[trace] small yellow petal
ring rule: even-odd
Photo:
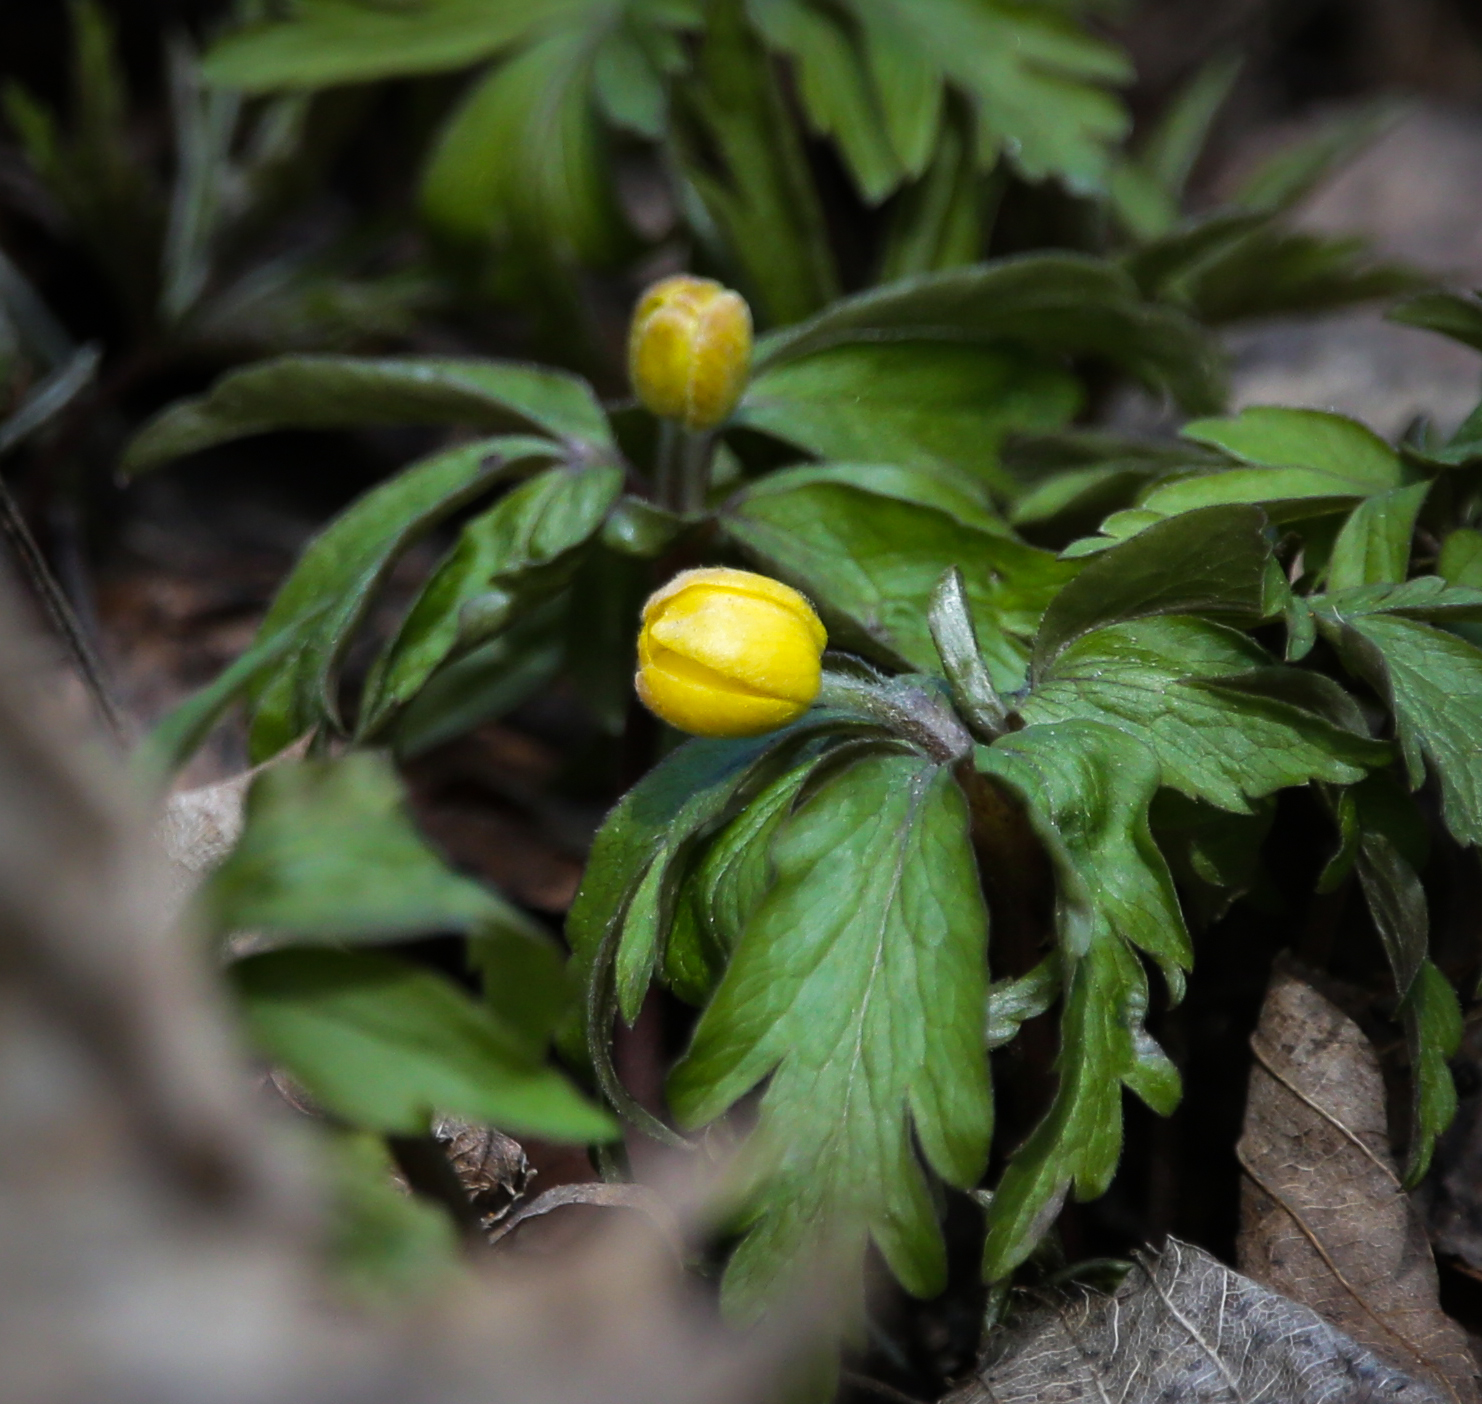
[[[710,736],[746,736],[770,730],[795,720],[813,704],[821,685],[821,656],[828,642],[825,630],[805,598],[792,588],[755,573],[722,568],[687,571],[658,591],[646,602],[638,645],[638,694],[658,716],[683,730]]]
[[[636,395],[653,414],[679,422],[694,432],[716,428],[728,418],[743,394],[749,377],[753,340],[751,313],[743,298],[714,281],[681,274],[652,286],[643,296],[634,314],[629,337],[629,374]]]

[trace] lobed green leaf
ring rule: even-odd
[[[989,1206],[983,1271],[989,1281],[1000,1281],[1028,1256],[1052,1222],[1072,1184],[1082,1200],[1104,1193],[1115,1171],[1122,1144],[1121,1088],[1125,1085],[1163,1116],[1170,1113],[1181,1095],[1178,1073],[1143,1026],[1148,1000],[1146,977],[1135,951],[1143,950],[1158,962],[1176,998],[1193,955],[1166,862],[1152,837],[1147,811],[1161,779],[1153,752],[1137,740],[1098,722],[1072,721],[1017,731],[975,752],[978,770],[1007,785],[1020,799],[1055,865],[1057,880],[1057,946],[1065,987],[1056,1095],[1048,1113],[1011,1158]]]
[[[1222,369],[1215,349],[1194,324],[1174,310],[1142,301],[1129,277],[1114,265],[1087,256],[1055,253],[1019,256],[911,278],[836,301],[809,321],[762,338],[757,347],[757,374],[833,347],[853,344],[928,340],[1012,343],[1041,353],[1101,358],[1157,389],[1166,389],[1189,409],[1218,406],[1223,400]]]
[[[1271,612],[1269,568],[1273,557],[1263,512],[1251,506],[1220,506],[1195,510],[1153,525],[1102,554],[1061,590],[1047,609],[1034,642],[1034,672],[1040,675],[1063,649],[1083,635],[1108,625],[1161,615],[1207,614],[1252,624]]]
[[[959,564],[994,684],[1003,692],[1022,686],[1029,639],[1056,590],[1074,574],[1075,567],[1014,539],[1004,526],[962,509],[948,510],[943,490],[921,491],[898,471],[873,469],[867,479],[853,469],[831,467],[775,473],[732,498],[720,517],[727,534],[764,568],[792,582],[812,599],[838,642],[920,670],[937,671],[940,665],[927,623],[932,593],[945,570]]]
[[[379,953],[297,948],[252,956],[230,967],[230,976],[253,1038],[267,1055],[283,1065],[323,1108],[358,1128],[400,1134],[424,1133],[434,1115],[445,1114],[523,1134],[580,1144],[613,1140],[618,1130],[610,1118],[583,1098],[562,1075],[533,1058],[524,1039],[504,1026],[493,1012],[435,973]]]
[[[253,707],[251,746],[254,760],[266,759],[318,724],[339,725],[335,688],[339,663],[382,581],[406,547],[421,534],[503,478],[542,458],[555,457],[555,447],[547,440],[521,438],[477,441],[420,461],[358,499],[311,541],[276,596],[258,632],[264,641],[307,613],[328,604],[285,665],[248,691]]]
[[[1411,586],[1425,586],[1422,580],[1392,589],[1387,597],[1402,609],[1373,607],[1382,596],[1374,592],[1352,591],[1326,598],[1317,612],[1318,627],[1337,646],[1349,670],[1369,683],[1391,708],[1412,787],[1417,788],[1424,782],[1428,761],[1440,780],[1444,821],[1462,844],[1482,843],[1482,757],[1475,740],[1482,731],[1482,650],[1412,615],[1427,609]],[[1456,612],[1469,616],[1482,600],[1467,599],[1478,591],[1454,591],[1463,597]],[[1431,615],[1445,617],[1447,591],[1432,592]]]
[[[1086,635],[1062,651],[1018,708],[1026,722],[1041,723],[1077,718],[1105,722],[1144,741],[1160,759],[1164,783],[1187,795],[1235,813],[1250,813],[1252,802],[1278,790],[1320,779],[1346,785],[1362,779],[1368,767],[1382,765],[1389,757],[1388,747],[1333,720],[1325,711],[1332,698],[1326,688],[1319,698],[1308,689],[1294,700],[1285,674],[1259,646],[1234,629],[1193,616],[1170,616],[1117,624]]]
[[[501,928],[538,936],[529,919],[490,890],[454,873],[419,835],[406,809],[405,793],[389,761],[380,753],[360,751],[332,760],[285,762],[262,772],[249,790],[241,839],[206,887],[205,900],[215,928],[225,932],[248,931],[299,942],[388,941],[438,932]]]
[[[366,682],[360,728],[362,735],[375,735],[392,715],[408,702],[459,643],[463,607],[482,593],[497,591],[508,598],[510,615],[569,583],[579,550],[597,533],[622,486],[622,470],[613,465],[553,467],[520,485],[465,526],[456,544],[433,573],[371,669]]]
[[[1070,372],[1043,361],[991,348],[925,341],[839,346],[765,369],[753,379],[732,422],[785,440],[825,460],[889,463],[930,468],[945,464],[972,473],[999,488],[1009,485],[996,461],[998,447],[1010,432],[1042,432],[1059,428],[1078,411],[1083,393]]]
[[[1407,577],[1416,522],[1431,487],[1429,481],[1380,493],[1361,502],[1344,522],[1328,561],[1326,587],[1333,592],[1373,584],[1402,583]]]
[[[945,1253],[927,1185],[913,1150],[912,1131],[927,1161],[951,1184],[971,1185],[984,1168],[991,1129],[991,1105],[981,1026],[987,990],[987,922],[969,838],[966,802],[948,771],[916,755],[870,755],[827,780],[786,822],[772,845],[775,882],[747,923],[732,959],[670,1083],[671,1102],[683,1122],[694,1127],[712,1120],[770,1075],[747,1160],[753,1177],[747,1235],[731,1260],[724,1291],[731,1309],[752,1310],[782,1281],[797,1280],[808,1265],[844,1252],[857,1258],[871,1237],[906,1288],[930,1296],[945,1283]]]

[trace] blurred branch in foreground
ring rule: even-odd
[[[671,1252],[648,1230],[604,1237],[573,1256],[469,1269],[435,1297],[365,1319],[333,1300],[322,1267],[327,1228],[308,1144],[252,1096],[253,1077],[233,1046],[226,1015],[198,947],[166,930],[171,885],[117,776],[106,774],[101,743],[53,733],[31,681],[40,675],[7,585],[0,599],[0,964],[0,1396],[13,1404],[81,1400],[158,1404],[298,1404],[598,1399],[649,1404],[743,1404],[770,1391],[786,1352],[778,1338],[725,1336],[676,1272]]]

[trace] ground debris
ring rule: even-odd
[[[1436,1269],[1420,1217],[1401,1184],[1388,1143],[1383,1083],[1376,1052],[1355,1023],[1289,969],[1278,965],[1251,1045],[1255,1054],[1243,1133],[1236,1152],[1245,1173],[1238,1254],[1241,1269],[1274,1290],[1305,1304],[1396,1366],[1430,1380],[1443,1398],[1461,1402],[1477,1399],[1476,1371],[1462,1328],[1440,1309]]]
[[[1444,1398],[1430,1386],[1404,1374],[1328,1324],[1311,1309],[1268,1290],[1196,1248],[1170,1239],[1163,1254],[1143,1258],[1114,1296],[1089,1294],[1045,1305],[1005,1332],[974,1380],[943,1404],[1107,1404],[1181,1404],[1185,1401],[1285,1404],[1336,1404],[1340,1401],[1393,1401],[1397,1404],[1434,1404]]]

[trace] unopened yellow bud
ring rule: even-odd
[[[747,302],[738,294],[709,279],[680,274],[657,283],[645,293],[634,315],[629,338],[629,376],[639,400],[655,415],[678,422],[691,431],[713,430],[732,413],[747,384],[752,352],[752,322]]]
[[[726,567],[684,571],[649,598],[644,608],[638,650],[637,691],[646,707],[679,730],[710,737],[744,737],[776,729],[797,719],[814,703],[821,685],[821,656],[828,642],[825,629],[807,600],[799,592],[768,577]]]

